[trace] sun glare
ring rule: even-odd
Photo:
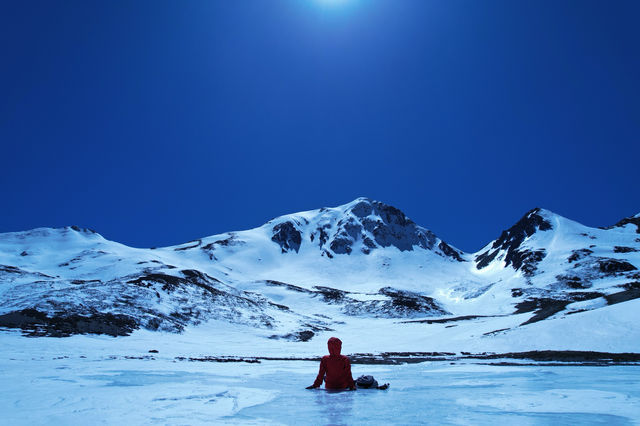
[[[315,2],[325,6],[336,6],[347,3],[350,1],[348,0],[315,0]]]

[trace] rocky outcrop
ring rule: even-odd
[[[278,244],[281,248],[282,253],[293,251],[298,252],[302,241],[301,233],[292,222],[288,221],[275,225],[273,228],[273,235],[271,239]]]
[[[432,249],[436,241],[436,236],[431,232],[418,226],[401,211],[396,208],[377,201],[363,199],[350,210],[354,216],[359,219],[359,223],[348,223],[343,225],[346,234],[351,236],[362,235],[363,230],[371,234],[376,244],[381,247],[395,247],[401,251],[409,251],[416,247],[427,249]]]
[[[135,318],[127,315],[96,312],[88,315],[81,315],[69,313],[54,314],[50,316],[35,309],[25,309],[18,311],[14,311],[0,316],[0,327],[15,328],[22,329],[25,335],[31,337],[66,337],[76,334],[104,334],[112,336],[126,336],[139,327],[138,323]]]
[[[329,210],[323,209],[319,211],[320,217],[318,226],[310,234],[309,241],[317,245],[325,255],[329,256],[328,248],[332,254],[343,255],[349,255],[356,252],[370,255],[375,249],[393,247],[401,251],[411,251],[417,248],[434,251],[444,257],[463,262],[463,253],[440,240],[430,231],[417,225],[400,210],[392,206],[366,198],[359,198],[344,213],[337,221],[325,220],[323,215]],[[282,241],[283,237],[277,236],[278,242]]]
[[[546,256],[545,249],[537,250],[522,249],[521,246],[525,239],[532,236],[538,231],[547,231],[553,229],[552,225],[540,213],[540,209],[537,208],[530,211],[513,226],[507,230],[502,232],[499,238],[495,240],[490,249],[476,256],[476,267],[480,269],[484,268],[492,262],[500,255],[504,256],[504,261],[506,266],[511,266],[516,270],[522,270],[525,276],[529,276],[533,275],[537,268],[537,264]]]
[[[607,229],[605,230],[623,227],[627,225],[631,224],[636,226],[636,233],[640,234],[640,214],[637,214],[637,215],[630,217],[625,218],[621,220],[613,226],[601,228],[602,229]]]

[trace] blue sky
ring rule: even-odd
[[[107,238],[138,247],[170,245],[221,232],[252,228],[280,214],[342,204],[362,195],[391,204],[453,245],[470,252],[480,248],[534,207],[543,207],[591,226],[602,226],[639,212],[640,95],[639,2],[545,1],[316,0],[226,1],[128,1],[2,2],[0,9],[3,65],[0,70],[0,140],[2,151],[0,232],[74,224],[95,229]]]

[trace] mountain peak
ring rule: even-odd
[[[283,253],[293,251],[297,252],[306,241],[318,246],[323,256],[346,255],[359,251],[364,254],[368,254],[377,249],[390,247],[394,247],[401,251],[412,251],[416,247],[428,250],[433,250],[444,256],[462,261],[462,253],[440,240],[430,231],[417,225],[400,210],[384,203],[365,197],[360,197],[348,203],[334,208],[325,208],[310,212],[284,216],[273,226],[271,240],[279,244]]]
[[[346,211],[351,213],[358,218],[365,218],[372,216],[381,218],[385,223],[414,224],[414,222],[405,215],[400,209],[382,202],[364,197],[360,197],[344,206],[347,207]]]
[[[544,251],[533,251],[521,249],[522,243],[537,232],[552,230],[553,226],[550,220],[556,215],[552,212],[537,207],[527,212],[518,222],[507,230],[503,231],[499,238],[495,240],[490,248],[476,257],[476,264],[478,269],[483,269],[497,258],[503,259],[507,267],[512,265],[515,270],[523,269],[525,274],[532,274],[535,270],[537,263],[543,259],[545,255]]]
[[[502,236],[509,240],[522,240],[533,235],[537,230],[544,231],[551,230],[553,226],[550,221],[551,218],[558,215],[550,211],[536,207],[525,214],[519,221],[506,231],[504,231]]]
[[[0,234],[0,239],[7,240],[31,240],[57,238],[84,237],[91,238],[95,237],[102,239],[103,237],[95,231],[87,228],[82,228],[75,225],[57,228],[45,227],[35,228],[27,231],[9,232]]]
[[[351,207],[352,206],[363,202],[366,203],[378,202],[379,201],[369,198],[370,197],[361,196],[343,205],[343,206],[347,207]]]
[[[550,210],[544,208],[536,207],[526,213],[521,220],[527,218],[531,220],[540,220],[540,223],[545,222],[549,223],[554,218],[561,217],[560,215]],[[536,216],[539,219],[535,219]]]

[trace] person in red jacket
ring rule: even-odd
[[[324,380],[326,389],[337,390],[347,389],[352,390],[356,390],[356,386],[352,376],[350,362],[349,358],[340,354],[342,344],[341,340],[335,337],[331,337],[328,341],[328,348],[330,355],[323,356],[320,365],[319,372],[313,384],[306,389],[318,388]]]

